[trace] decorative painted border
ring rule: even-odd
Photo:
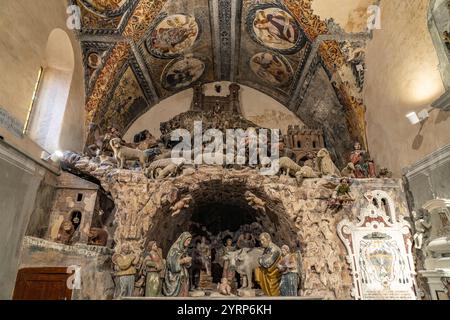
[[[85,84],[86,96],[89,96],[92,92],[94,85],[98,78],[99,72],[104,67],[105,63],[110,57],[115,44],[115,43],[102,42],[98,41],[81,41],[82,52],[83,56],[83,64],[85,67],[84,78]],[[97,51],[104,51],[105,55],[102,57],[102,61],[99,67],[95,70],[90,77],[87,71],[88,69],[88,58],[91,53],[100,53]]]
[[[106,18],[112,18],[120,16],[127,10],[132,2],[137,1],[135,0],[127,0],[120,8],[113,10],[109,10],[103,11],[103,12],[99,10],[94,6],[86,0],[79,0],[79,1],[86,9],[99,16]]]
[[[121,8],[122,10],[121,14],[114,17],[122,15],[122,18],[117,28],[115,29],[95,29],[87,28],[82,25],[81,30],[75,32],[82,35],[91,35],[95,36],[110,35],[121,35],[125,29],[131,16],[138,5],[140,0],[129,0],[126,7],[125,5]],[[70,5],[78,5],[78,4],[77,0],[70,0]],[[111,18],[114,16],[110,16],[107,18]],[[79,2],[83,0],[78,0]],[[99,16],[103,17],[102,15]],[[96,14],[98,13],[93,13]]]
[[[302,49],[305,45],[307,41],[307,38],[303,30],[295,17],[288,8],[283,5],[276,3],[267,3],[265,4],[255,5],[249,9],[246,21],[247,30],[251,38],[257,43],[270,50],[283,54],[292,54],[296,53]],[[293,47],[289,49],[279,49],[268,46],[258,38],[253,29],[253,23],[256,16],[256,12],[259,10],[269,9],[270,8],[275,8],[283,10],[291,16],[295,24],[296,29],[298,30],[299,34],[297,41]]]

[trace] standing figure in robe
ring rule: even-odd
[[[202,265],[202,266],[206,271],[207,275],[210,276],[211,274],[211,249],[207,242],[207,241],[206,237],[201,237],[201,242],[199,247],[201,255]]]
[[[281,250],[277,245],[273,243],[269,234],[264,232],[260,236],[260,242],[264,250],[263,254],[258,260],[259,266],[255,271],[255,278],[257,282],[260,286],[264,293],[268,296],[280,296],[280,287],[281,273],[277,267],[281,259]]]
[[[282,274],[280,285],[280,290],[281,296],[297,296],[298,294],[299,275],[298,270],[298,264],[296,254],[290,252],[290,248],[286,245],[282,245],[281,251],[282,257],[279,264],[278,263],[278,268]]]
[[[162,256],[162,251],[157,245],[155,241],[150,241],[148,245],[149,253],[144,259],[143,264],[146,272],[146,276],[145,297],[152,297],[161,296],[162,284],[162,280],[164,277],[165,265],[165,261]]]
[[[191,258],[192,258],[190,270],[189,269],[190,275],[190,284],[191,290],[195,290],[199,288],[200,280],[200,276],[203,263],[202,258],[200,246],[201,244],[200,240],[197,240],[194,247],[191,252]]]
[[[129,297],[133,295],[134,286],[135,284],[136,266],[139,261],[139,256],[133,252],[132,248],[128,243],[124,243],[120,248],[118,253],[115,253],[112,258],[112,261],[116,269],[115,276],[117,280],[116,298]]]
[[[220,255],[223,268],[223,271],[222,278],[227,278],[233,290],[237,289],[236,281],[235,277],[236,275],[236,271],[235,267],[231,265],[229,260],[224,259],[227,253],[231,252],[236,251],[236,247],[232,245],[233,241],[231,237],[226,237],[225,244],[225,245],[221,250]]]
[[[297,41],[299,34],[294,25],[290,19],[290,17],[282,13],[278,14],[270,14],[261,13],[257,18],[254,23],[255,28],[261,32],[265,30],[269,34],[268,38],[263,36],[266,41],[270,43],[279,44],[286,42],[293,44]]]
[[[369,162],[368,153],[364,150],[362,148],[360,143],[359,142],[355,142],[354,146],[354,150],[351,152],[350,157],[350,162],[354,164],[355,168],[355,172],[356,178],[365,178],[369,177]],[[373,162],[372,161],[371,175],[375,171]]]
[[[188,232],[183,232],[169,250],[166,263],[166,271],[162,289],[165,296],[172,297],[187,297],[189,294],[189,275],[188,268],[191,266],[192,258],[187,255],[188,248],[192,239],[192,235]]]

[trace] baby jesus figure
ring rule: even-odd
[[[217,285],[217,289],[220,294],[225,295],[227,296],[232,295],[231,292],[231,287],[227,278],[222,278],[220,283]]]

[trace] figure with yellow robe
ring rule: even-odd
[[[261,245],[264,249],[263,255],[258,259],[259,266],[255,271],[255,278],[257,282],[260,286],[264,293],[268,296],[280,296],[280,289],[281,273],[277,267],[281,259],[281,251],[279,247],[271,241],[271,236],[267,233],[262,233],[260,236]]]

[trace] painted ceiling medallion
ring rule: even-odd
[[[285,10],[272,4],[256,5],[251,9],[248,17],[247,24],[248,30],[251,36],[255,41],[268,48],[284,54],[292,54],[299,51],[306,44],[306,38],[302,30],[296,20]]]
[[[158,23],[157,23],[150,36],[146,41],[146,45],[149,52],[153,55],[159,58],[173,58],[180,55],[186,50],[193,46],[199,35],[199,26],[194,16],[180,14],[165,17]]]
[[[88,10],[96,14],[101,16],[110,18],[122,15],[128,8],[131,3],[136,1],[134,0],[79,0],[82,5]]]
[[[191,56],[186,56],[181,58],[171,61],[166,67],[163,73],[162,80],[162,84],[164,88],[168,90],[173,91],[185,88],[189,86],[193,83],[200,79],[204,72],[206,68],[206,66],[204,62],[198,58]]]
[[[279,86],[283,86],[291,80],[293,73],[292,68],[288,61],[283,57],[275,53],[267,52],[261,52],[253,56],[250,61],[250,67],[253,72],[260,78],[264,81],[272,85]]]
[[[88,56],[87,61],[88,66],[93,69],[97,69],[102,63],[102,59],[100,55],[99,54],[95,52],[91,52]]]

